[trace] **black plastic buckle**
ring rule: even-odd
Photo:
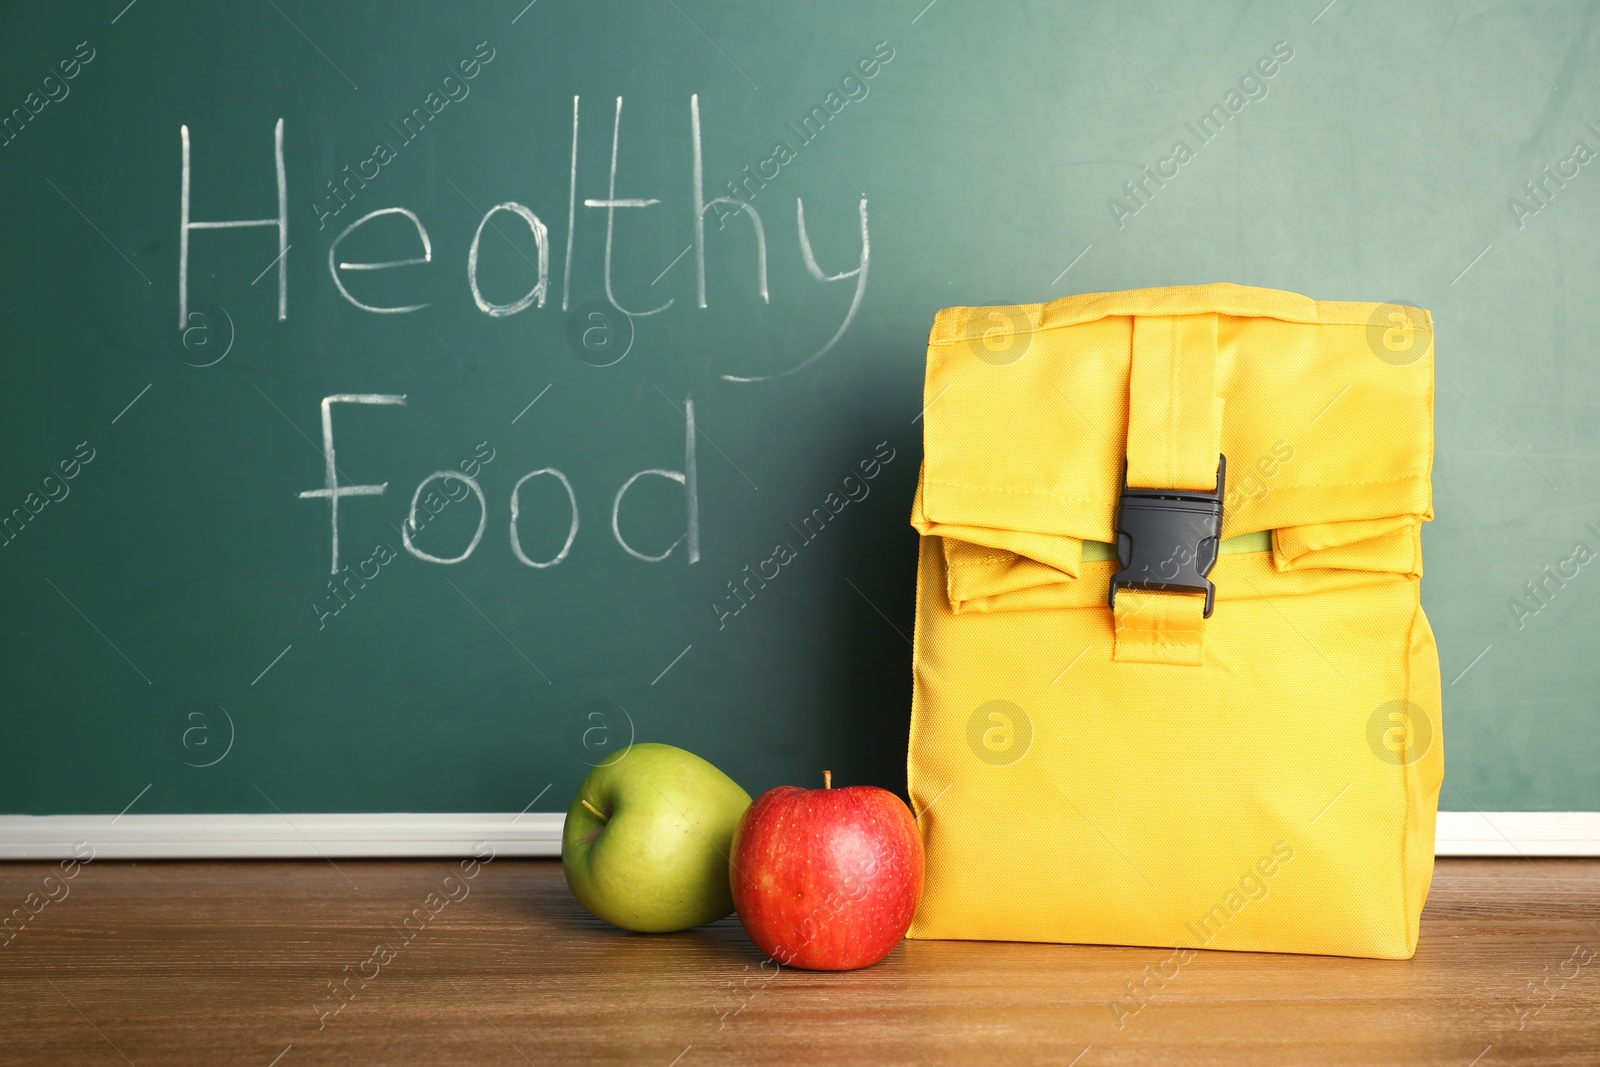
[[[1181,490],[1128,488],[1126,465],[1116,519],[1116,553],[1121,570],[1111,578],[1109,599],[1113,609],[1118,586],[1161,591],[1188,591],[1205,593],[1204,618],[1212,615],[1215,587],[1207,577],[1216,563],[1221,530],[1226,458],[1219,454],[1216,487],[1212,492]]]

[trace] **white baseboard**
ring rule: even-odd
[[[498,857],[558,857],[563,817],[560,813],[443,813],[385,813],[381,814],[318,814],[88,815],[0,815],[0,860],[63,859],[74,855],[74,846],[86,841],[97,859],[466,857],[482,842],[488,842]],[[1600,856],[1600,812],[1445,812],[1439,812],[1435,853],[1440,856]]]
[[[86,841],[96,859],[137,859],[467,857],[484,841],[493,847],[495,857],[559,856],[563,813],[522,813],[242,814],[129,814],[114,818],[107,815],[0,815],[0,860],[63,859],[74,855],[73,846]]]
[[[1556,812],[1537,811],[1481,812],[1442,811],[1438,813],[1435,854],[1441,856],[1600,856],[1600,812],[1588,811]]]

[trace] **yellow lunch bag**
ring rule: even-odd
[[[930,331],[924,399],[925,453],[911,520],[920,535],[908,779],[928,858],[925,895],[909,936],[1296,952],[1402,959],[1412,957],[1432,872],[1436,808],[1443,770],[1438,650],[1420,604],[1421,523],[1432,519],[1433,333],[1428,311],[1396,304],[1321,302],[1278,290],[1211,284],[1073,296],[1042,304],[941,310]]]

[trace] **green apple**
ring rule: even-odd
[[[687,929],[725,917],[733,911],[728,858],[733,833],[752,798],[736,783],[704,759],[674,746],[639,742],[594,769],[584,778],[565,820],[561,855],[566,879],[577,900],[593,915],[618,927],[641,932],[667,932]]]

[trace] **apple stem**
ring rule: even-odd
[[[832,774],[831,770],[824,770],[823,774],[824,778],[824,785],[825,789],[831,789],[832,785]]]
[[[580,798],[580,804],[606,824],[610,818],[585,799]]]

